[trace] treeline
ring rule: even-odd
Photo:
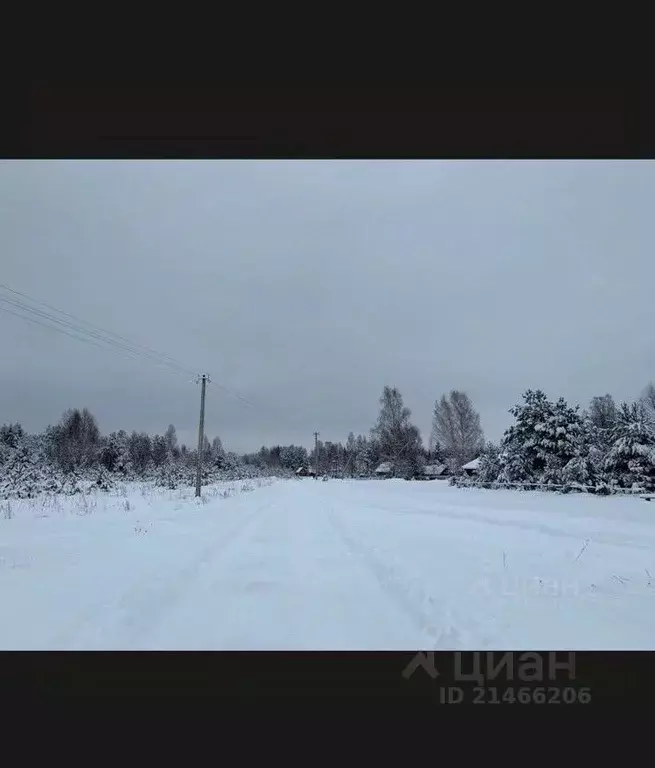
[[[454,391],[437,401],[434,408],[434,421],[429,446],[425,448],[419,428],[411,422],[411,410],[405,406],[401,392],[395,387],[385,386],[379,401],[380,409],[378,418],[367,435],[350,432],[345,442],[319,441],[309,452],[304,448],[295,446],[268,448],[262,447],[258,453],[245,456],[244,461],[274,470],[295,470],[300,467],[318,467],[318,473],[341,477],[369,477],[382,463],[389,463],[389,474],[398,477],[414,477],[420,474],[427,463],[446,463],[454,473],[459,471],[462,465],[479,455],[484,445],[484,437],[480,423],[480,418],[467,394],[459,391]]]
[[[378,418],[367,435],[350,432],[345,442],[318,441],[318,474],[346,477],[369,477],[385,461],[392,476],[411,478],[421,474],[426,464],[446,464],[459,483],[465,483],[461,466],[480,456],[477,482],[484,484],[548,485],[564,489],[584,486],[603,494],[615,488],[642,488],[655,491],[655,386],[651,383],[636,402],[617,405],[609,394],[593,398],[586,410],[571,406],[562,398],[552,403],[541,390],[527,390],[520,403],[508,410],[515,419],[498,445],[485,441],[478,413],[467,393],[455,390],[435,400],[429,444],[426,448],[397,387],[384,386]],[[0,498],[31,497],[43,491],[77,493],[83,480],[105,490],[116,480],[148,479],[170,488],[194,484],[198,450],[179,443],[172,423],[162,434],[119,431],[102,436],[95,417],[86,409],[66,411],[59,423],[36,435],[26,434],[19,423],[0,426]],[[262,447],[258,452],[241,455],[225,450],[219,436],[210,441],[206,435],[203,444],[203,483],[268,475],[290,476],[301,467],[317,466],[316,450],[297,445]]]
[[[610,394],[594,397],[586,410],[570,406],[562,397],[553,403],[542,390],[527,390],[521,402],[509,410],[516,422],[505,432],[501,445],[486,444],[482,451],[477,482],[492,488],[493,484],[510,483],[525,487],[543,485],[564,490],[584,489],[598,493],[610,493],[617,489],[642,489],[655,492],[655,385],[649,384],[638,401],[617,405]]]
[[[171,423],[163,434],[151,436],[144,432],[128,433],[122,430],[106,435],[101,434],[95,417],[87,409],[66,411],[57,425],[48,427],[42,434],[27,435],[19,423],[0,426],[0,498],[30,498],[42,492],[67,493],[80,492],[82,482],[91,483],[101,489],[109,489],[116,480],[151,480],[170,489],[195,483],[197,450],[178,443],[175,427]],[[247,464],[235,453],[224,450],[220,437],[211,441],[205,436],[203,448],[203,482],[238,479],[258,476],[263,468]]]
[[[144,432],[122,430],[103,435],[93,414],[85,408],[66,411],[58,423],[39,434],[26,434],[20,424],[6,424],[0,427],[0,498],[32,497],[41,492],[77,493],[84,482],[106,490],[117,480],[148,479],[168,488],[194,484],[198,450],[179,443],[172,423],[162,434],[150,435]],[[382,462],[390,462],[392,475],[410,477],[421,471],[426,462],[460,461],[473,457],[482,438],[478,417],[465,394],[454,392],[435,407],[443,411],[442,423],[430,448],[424,448],[419,430],[410,420],[411,413],[397,388],[384,387],[378,420],[367,435],[350,433],[345,442],[318,441],[318,473],[346,477],[371,476]],[[297,445],[262,447],[258,452],[242,455],[225,450],[219,436],[210,441],[205,435],[202,458],[204,483],[273,474],[291,476],[301,467],[317,466],[316,450]]]
[[[318,469],[318,474],[339,477],[371,476],[380,463],[387,461],[392,465],[392,474],[399,476],[411,476],[421,469],[432,454],[423,447],[419,430],[410,421],[411,411],[404,406],[402,396],[397,388],[385,387],[380,402],[380,416],[368,435],[349,433],[345,443],[319,440],[310,450],[297,446],[277,446],[272,448],[262,447],[258,453],[244,456],[244,462],[276,472],[295,471],[301,467]]]

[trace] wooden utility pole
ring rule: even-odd
[[[315,479],[318,479],[319,463],[319,458],[318,460],[319,452],[318,443],[319,431],[314,432],[315,442]]]
[[[199,379],[201,383],[201,400],[199,426],[197,461],[195,497],[201,497],[202,466],[202,456],[204,449],[204,426],[205,404],[205,398],[206,384],[209,378],[205,373]]]

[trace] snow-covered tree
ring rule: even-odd
[[[655,435],[650,427],[647,413],[642,403],[633,403],[629,405],[625,403],[620,406],[616,428],[613,435],[614,441],[605,461],[605,469],[609,473],[611,481],[622,487],[640,486],[649,491],[655,490]]]
[[[119,455],[119,447],[116,438],[116,433],[113,433],[108,436],[103,436],[100,441],[99,448],[99,464],[109,472],[114,472],[116,467]]]
[[[473,406],[471,399],[465,392],[453,390],[449,396],[443,395],[441,399],[436,401],[434,405],[431,438],[431,445],[440,445],[446,458],[454,471],[459,471],[462,466],[478,456],[484,444],[484,438],[479,415]]]
[[[640,399],[640,403],[643,409],[644,419],[646,424],[651,431],[655,432],[655,386],[652,382],[647,385],[642,394]]]
[[[20,438],[12,440],[0,473],[0,498],[32,498],[45,491],[53,491],[58,489],[59,485],[55,476],[54,471],[45,454],[43,442],[36,436],[28,436],[21,432]]]
[[[598,429],[605,431],[610,431],[615,427],[617,420],[617,410],[615,402],[611,394],[607,394],[592,398],[588,412],[591,423]]]
[[[164,436],[166,443],[167,448],[167,452],[175,458],[177,458],[179,455],[178,441],[175,426],[170,423],[165,432]]]
[[[16,449],[24,436],[23,430],[20,424],[5,424],[0,427],[0,468],[5,463]]]
[[[360,448],[357,460],[360,474],[371,475],[382,460],[382,455],[380,443],[373,439],[369,440],[361,436]]]
[[[372,436],[378,443],[382,460],[391,462],[394,468],[394,474],[403,475],[420,470],[421,438],[418,428],[411,424],[410,419],[411,413],[410,409],[404,406],[402,396],[398,389],[394,387],[385,386],[380,401],[380,411],[377,422],[371,431]]]
[[[73,409],[65,412],[59,424],[49,431],[49,442],[51,454],[54,459],[65,472],[72,472],[87,469],[95,465],[98,459],[98,454],[100,443],[100,433],[96,420],[85,407],[83,410]]]
[[[152,461],[155,467],[157,468],[163,465],[166,461],[168,453],[168,448],[165,436],[155,435],[152,440],[151,455]]]
[[[446,463],[446,456],[441,443],[432,436],[430,441],[430,445],[425,454],[426,461],[430,464],[442,464]]]
[[[18,445],[25,435],[24,431],[20,423],[16,423],[14,424],[3,424],[0,428],[0,445],[10,449],[14,449],[18,447]]]
[[[484,483],[493,483],[497,481],[501,472],[501,465],[500,456],[501,450],[499,446],[489,440],[484,446],[480,452],[480,463],[478,471],[478,480]]]
[[[130,447],[130,438],[125,430],[120,430],[116,433],[112,433],[112,441],[115,442],[117,457],[114,466],[114,471],[120,476],[125,479],[129,479],[134,475],[135,471],[132,461]]]
[[[609,394],[592,398],[587,412],[582,414],[583,426],[586,442],[605,456],[612,444],[613,431],[616,425],[618,412],[613,397]]]
[[[220,467],[224,460],[225,452],[220,436],[215,436],[211,443],[211,448],[210,452],[211,458],[211,462],[216,466]]]
[[[562,397],[553,405],[542,390],[528,390],[523,396],[524,402],[513,407],[509,411],[517,421],[505,433],[501,446],[501,479],[508,482],[517,482],[562,484],[562,470],[575,457],[579,455],[582,420],[577,407],[571,409]]]
[[[356,470],[357,448],[357,442],[354,434],[351,430],[348,435],[344,449],[344,453],[343,470],[346,476],[351,477],[355,476]]]
[[[575,485],[584,486],[590,489],[594,489],[603,483],[602,475],[599,471],[598,464],[589,453],[582,453],[572,458],[563,468],[561,474],[562,482],[567,485]]]
[[[291,445],[281,447],[280,454],[280,465],[282,469],[288,472],[295,472],[300,466],[307,466],[308,460],[308,454],[306,449],[302,446]]]
[[[617,416],[616,406],[610,394],[593,399],[588,411],[582,414],[575,455],[567,462],[562,471],[562,480],[564,484],[572,486],[584,486],[592,492],[605,492],[608,486],[604,464],[606,456],[612,443],[612,436]]]
[[[151,454],[152,450],[151,439],[147,433],[138,433],[134,430],[128,439],[128,444],[130,459],[135,472],[141,476],[145,473],[151,460]]]

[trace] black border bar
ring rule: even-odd
[[[14,88],[15,102],[5,93],[5,138],[2,152],[5,157],[64,158],[466,158],[646,158],[655,156],[655,115],[648,85],[454,84],[263,85],[259,84],[174,85],[33,82]],[[13,118],[13,130],[6,129]]]

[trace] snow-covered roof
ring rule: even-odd
[[[479,469],[480,462],[480,458],[479,457],[462,466],[462,469],[467,470],[475,470]]]
[[[424,474],[431,475],[435,475],[435,476],[443,474],[447,468],[445,464],[435,464],[431,465],[424,466]]]
[[[379,465],[375,471],[377,473],[390,473],[392,470],[392,466],[391,462],[384,462]]]

